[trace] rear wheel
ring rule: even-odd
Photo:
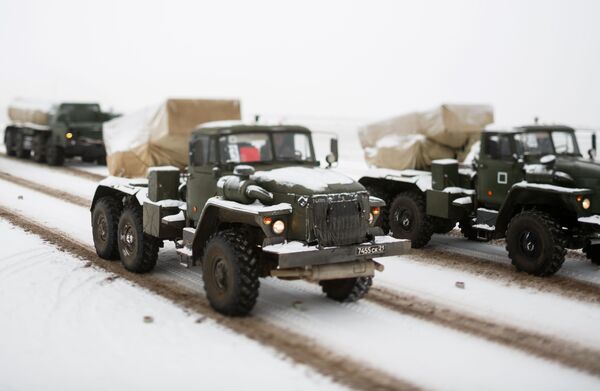
[[[513,264],[519,271],[538,276],[549,276],[555,274],[563,264],[566,252],[564,246],[565,242],[560,224],[548,213],[537,211],[524,211],[512,218],[508,227],[506,237],[508,252]]]
[[[41,133],[37,133],[35,137],[34,144],[32,151],[33,160],[39,163],[42,163],[46,161],[46,144],[47,136]]]
[[[106,196],[97,201],[92,212],[92,227],[94,244],[97,253],[102,259],[115,260],[119,258],[118,241],[118,226],[121,207],[120,203],[112,197]]]
[[[54,145],[47,145],[46,154],[46,158],[49,165],[60,166],[64,164],[65,155],[64,154],[64,150],[62,147]]]
[[[359,277],[353,278],[320,281],[319,283],[327,297],[336,301],[343,302],[354,302],[364,297],[369,290],[372,284],[372,277]]]
[[[234,230],[226,230],[216,233],[207,243],[202,264],[204,286],[208,300],[213,308],[220,313],[231,316],[242,316],[248,314],[255,305],[259,290],[259,278],[258,263],[254,253],[252,244],[247,240],[243,234]]]
[[[118,230],[118,248],[121,261],[126,269],[135,273],[145,273],[150,271],[155,267],[157,260],[160,243],[160,240],[148,235],[143,232],[142,211],[140,207],[134,206],[129,206],[124,209],[119,219]]]
[[[16,155],[15,146],[15,135],[16,131],[8,127],[5,131],[5,144],[6,152],[8,156],[14,156]]]
[[[590,246],[592,245],[587,245],[583,250],[587,257],[593,264],[598,265],[600,266],[600,245]]]
[[[413,248],[422,248],[429,242],[434,231],[434,226],[431,217],[427,216],[424,197],[421,194],[414,191],[408,191],[399,194],[391,204],[389,212],[389,221],[391,234],[397,238],[406,239],[410,239]]]
[[[97,160],[93,157],[86,156],[82,156],[81,158],[83,162],[90,163],[96,162],[94,161]]]
[[[15,143],[14,141],[15,149],[15,153],[18,158],[27,159],[29,158],[31,154],[30,150],[25,148],[24,141],[24,136],[22,132],[17,132],[15,138]]]

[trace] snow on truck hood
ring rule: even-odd
[[[279,193],[313,194],[318,193],[333,193],[363,191],[364,187],[349,177],[329,169],[309,167],[285,167],[267,171],[259,171],[254,174],[252,178],[260,185],[269,191]]]

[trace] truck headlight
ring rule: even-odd
[[[587,210],[591,207],[591,203],[590,199],[586,198],[581,202],[583,209]]]
[[[283,233],[285,229],[285,224],[282,220],[278,220],[273,223],[272,228],[273,232],[278,235]]]
[[[73,138],[73,134],[72,132],[68,132],[65,134],[65,138],[69,140]]]

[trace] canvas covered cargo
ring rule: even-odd
[[[13,123],[20,124],[30,124],[42,126],[47,126],[49,123],[51,114],[56,106],[50,103],[43,102],[29,101],[21,99],[17,99],[9,104],[8,109],[8,117]]]
[[[423,112],[414,112],[364,126],[359,131],[359,138],[365,153],[365,159],[369,165],[385,168],[400,169],[414,168],[419,170],[428,168],[432,160],[444,158],[460,158],[466,156],[472,146],[479,138],[480,132],[489,124],[493,123],[493,110],[491,106],[485,105],[467,105],[445,104],[431,110]]]
[[[149,107],[107,122],[104,126],[104,141],[107,153],[107,165],[110,174],[115,176],[132,177],[144,177],[149,166],[169,165],[184,168],[188,162],[188,145],[191,132],[200,124],[213,121],[241,119],[240,101],[235,100],[182,99],[169,99],[161,104]]]

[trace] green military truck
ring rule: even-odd
[[[411,239],[413,248],[424,247],[429,241],[433,233],[447,233],[459,223],[464,236],[473,240],[506,239],[508,254],[517,269],[537,276],[549,276],[558,271],[563,263],[567,249],[582,249],[593,263],[600,265],[600,164],[593,161],[596,145],[594,136],[588,158],[583,157],[578,145],[574,129],[564,126],[520,126],[507,131],[484,131],[481,136],[481,150],[471,167],[460,167],[456,159],[434,160],[430,171],[405,170],[401,171],[375,169],[359,180],[374,195],[389,203],[389,208],[383,208],[379,225],[395,237]]]
[[[8,112],[11,123],[6,128],[4,134],[4,142],[7,155],[26,159],[31,157],[38,162],[58,166],[63,164],[65,158],[80,156],[83,161],[105,164],[106,154],[102,137],[102,124],[117,116],[111,113],[102,112],[99,105],[95,103],[63,103],[56,105],[44,107],[28,106],[23,104],[10,106]]]
[[[316,160],[310,130],[299,126],[272,126],[212,123],[204,125],[194,131],[189,145],[190,159],[187,174],[181,174],[175,167],[156,167],[149,170],[147,181],[108,177],[98,185],[91,208],[93,237],[98,256],[107,259],[120,259],[127,270],[141,273],[151,271],[156,263],[159,249],[165,241],[174,241],[184,267],[202,267],[204,286],[209,302],[219,312],[234,316],[247,314],[255,304],[259,288],[259,277],[277,277],[283,279],[306,279],[318,282],[328,297],[340,301],[356,301],[369,290],[374,272],[384,268],[372,258],[402,254],[410,249],[409,241],[396,239],[383,234],[381,228],[375,226],[383,201],[370,195],[360,183],[327,168],[321,168]],[[330,165],[336,160],[337,139],[327,160]]]

